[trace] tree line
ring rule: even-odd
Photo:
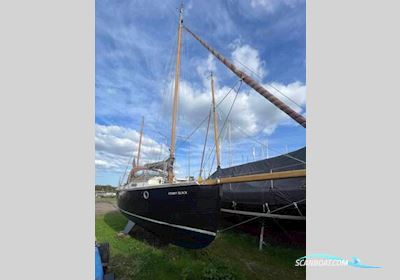
[[[95,185],[95,191],[111,192],[115,192],[116,191],[115,187],[114,187],[110,185]]]

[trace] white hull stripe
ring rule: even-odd
[[[120,208],[119,209],[120,211],[131,216],[144,220],[162,225],[165,225],[181,229],[191,231],[209,235],[214,236],[216,236],[216,233],[214,232],[209,231],[195,228],[179,225],[169,223],[161,221],[156,220],[142,216],[131,213]]]

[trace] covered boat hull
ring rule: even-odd
[[[269,212],[282,215],[306,215],[306,177],[293,178],[248,182],[224,184],[221,187],[221,208],[226,209],[231,209],[254,212]],[[302,148],[297,151],[271,158],[218,170],[210,177],[215,178],[222,178],[243,175],[266,173],[302,169],[306,169],[306,148]]]
[[[182,247],[196,249],[205,247],[211,243],[215,238],[218,226],[220,207],[220,201],[219,186],[198,185],[198,183],[189,183],[143,187],[137,187],[118,191],[118,206],[121,212],[130,220],[136,223],[148,231],[169,242]]]

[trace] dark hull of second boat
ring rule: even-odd
[[[225,209],[255,212],[268,212],[280,215],[306,216],[306,177],[301,178],[294,178],[248,182],[225,184],[221,185],[221,208]],[[296,151],[275,157],[217,170],[211,177],[214,178],[220,178],[244,175],[274,172],[304,169],[306,168],[306,148],[304,147]]]
[[[118,191],[118,206],[121,212],[130,220],[136,223],[146,230],[156,235],[160,238],[181,247],[196,249],[205,247],[211,243],[215,238],[218,227],[220,208],[220,202],[219,185],[215,186],[199,185],[195,183],[186,184],[177,184],[148,187],[144,188],[140,187],[123,190]]]
[[[269,189],[266,187],[255,185],[253,190],[249,190],[250,184],[252,183],[242,183],[238,184],[228,184],[221,186],[221,208],[225,209],[245,211],[261,213],[270,212],[281,215],[304,216],[306,215],[306,189],[297,189],[283,190],[278,187],[274,189]],[[245,189],[241,191],[235,191],[235,190]]]

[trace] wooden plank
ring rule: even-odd
[[[207,185],[213,185],[231,183],[249,182],[256,181],[260,181],[278,179],[282,179],[302,177],[306,177],[306,169],[302,169],[298,170],[294,170],[278,172],[268,173],[264,173],[249,175],[238,176],[232,177],[212,179],[208,179],[203,181],[199,181],[200,184]]]

